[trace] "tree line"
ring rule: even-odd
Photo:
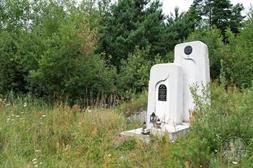
[[[39,0],[35,1],[27,0],[1,0],[0,5],[0,94],[5,95],[11,91],[18,94],[31,94],[38,97],[59,100],[67,99],[76,102],[88,97],[93,101],[99,97],[107,99],[113,94],[121,98],[128,98],[131,94],[140,92],[147,88],[150,67],[154,64],[173,60],[173,50],[175,45],[185,41],[200,40],[208,44],[209,50],[212,80],[218,80],[222,70],[228,82],[242,88],[249,87],[253,78],[253,25],[252,12],[246,17],[241,14],[244,8],[242,4],[233,5],[229,0],[195,0],[187,12],[181,12],[176,7],[174,12],[167,16],[163,14],[161,1],[157,0],[119,0],[115,2],[108,0],[84,0],[78,3],[70,0]]]

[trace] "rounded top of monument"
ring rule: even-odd
[[[184,48],[189,47],[187,49],[188,53],[190,51],[190,47],[194,48],[193,47],[193,46],[197,47],[198,46],[202,48],[202,47],[207,48],[207,45],[204,43],[200,41],[191,41],[193,42],[188,42],[177,44],[175,47],[175,49],[180,47],[181,48],[182,47]],[[184,53],[188,55],[190,54]]]

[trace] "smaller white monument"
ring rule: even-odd
[[[148,98],[147,123],[147,127],[152,127],[154,123],[152,123],[151,118],[152,114],[156,116],[157,120],[160,120],[161,124],[164,125],[168,124],[172,126],[182,123],[183,119],[183,75],[182,66],[175,64],[157,64],[152,67],[150,73],[149,87]]]

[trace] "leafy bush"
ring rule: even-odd
[[[252,75],[253,67],[253,50],[252,46],[253,42],[253,19],[249,19],[245,24],[245,27],[241,31],[240,35],[237,37],[230,35],[229,41],[231,45],[229,47],[229,53],[226,54],[226,59],[224,59],[224,63],[227,61],[226,67],[229,69],[229,75],[231,79],[238,86],[242,88],[249,87],[250,87],[252,83],[251,82],[253,79],[253,73]]]
[[[6,93],[11,90],[15,91],[16,92],[25,92],[26,90],[26,83],[25,78],[28,73],[23,64],[22,63],[21,58],[20,47],[16,38],[17,34],[16,33],[0,32],[0,37],[1,35],[0,42],[0,89],[0,93]]]
[[[137,92],[141,92],[143,89],[147,87],[148,83],[149,75],[149,71],[151,67],[151,61],[147,60],[146,57],[149,52],[148,48],[147,50],[136,48],[135,52],[129,55],[127,60],[123,60],[121,68],[119,73],[118,86],[119,91],[121,91],[121,94],[126,96],[127,98],[128,94],[129,94]]]

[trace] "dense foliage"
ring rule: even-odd
[[[227,80],[241,88],[250,87],[252,78],[252,35],[252,18],[243,19],[241,12],[244,7],[240,4],[233,6],[229,0],[218,1],[214,0],[205,1],[201,0],[195,0],[188,12],[180,13],[178,8],[168,16],[163,15],[160,1],[140,0],[120,0],[116,3],[106,0],[102,0],[97,3],[92,0],[85,0],[77,4],[73,1],[60,1],[54,0],[48,1],[40,0],[36,1],[24,0],[1,0],[0,6],[0,94],[5,94],[11,91],[20,94],[27,93],[50,100],[69,100],[74,103],[86,98],[88,102],[93,102],[100,97],[104,97],[106,103],[111,95],[115,97],[127,98],[133,93],[140,92],[147,88],[149,71],[152,65],[158,62],[169,62],[173,60],[173,48],[178,43],[193,40],[200,40],[207,43],[210,52],[211,76],[214,81],[220,76],[221,61],[222,59]]]
[[[164,22],[164,18],[159,1],[141,0],[136,1],[130,0],[122,0],[112,6],[111,11],[102,21],[103,22],[100,36],[98,46],[98,50],[105,53],[107,59],[114,65],[119,68],[122,60],[127,59],[128,55],[133,52],[137,46],[141,48],[149,48],[149,52],[144,55],[147,59],[154,60],[154,57],[158,54],[164,56],[167,54],[169,45],[169,38],[166,32],[166,27]],[[149,7],[146,6],[149,4]]]

